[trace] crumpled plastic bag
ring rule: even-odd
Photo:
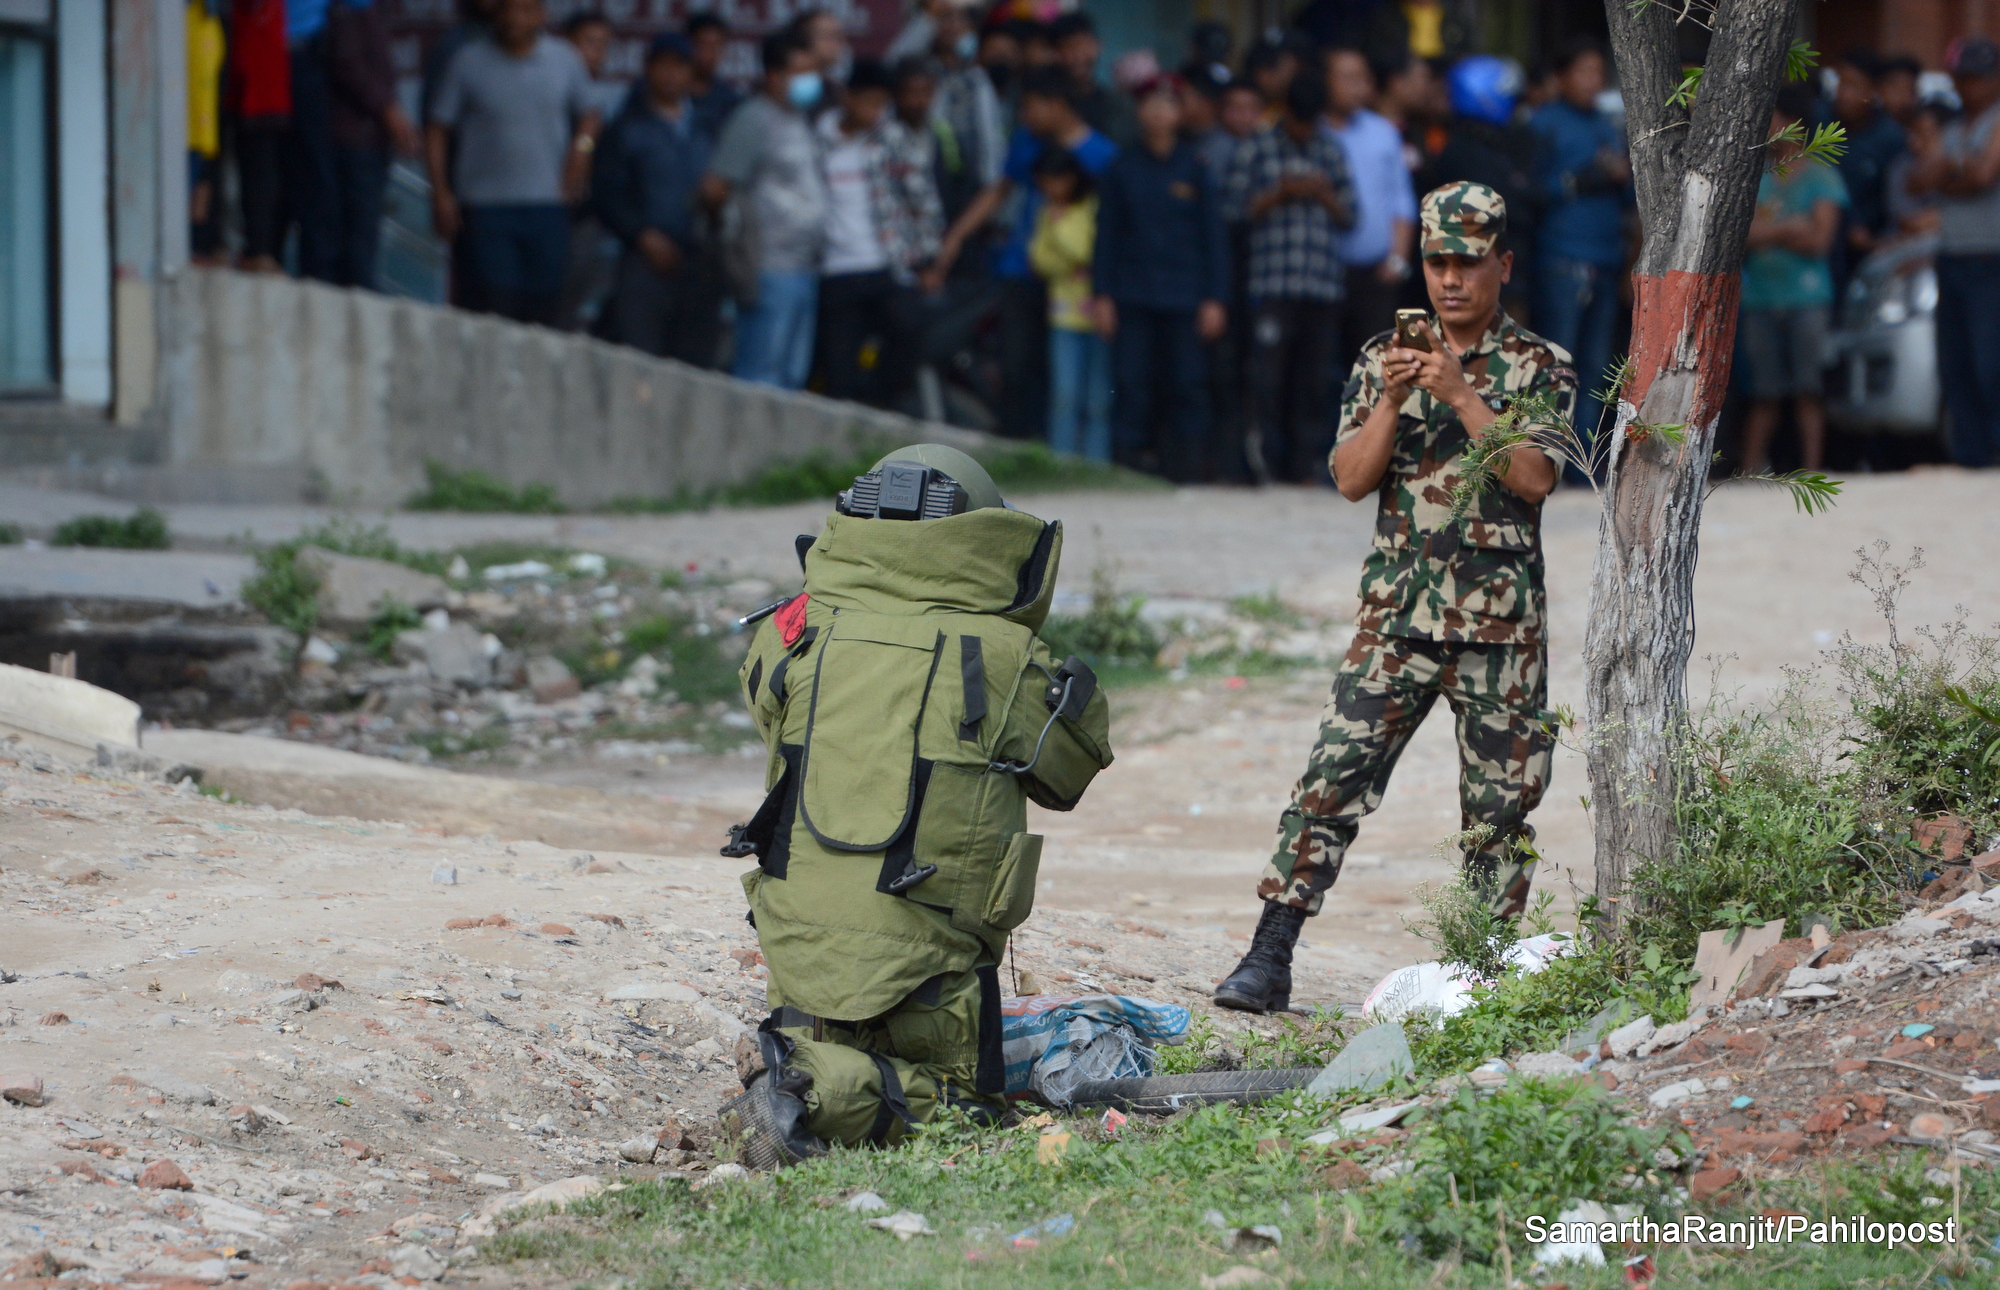
[[[1007,1093],[1033,1092],[1058,1109],[1070,1106],[1075,1090],[1085,1082],[1150,1076],[1154,1070],[1154,1045],[1182,1043],[1191,1019],[1184,1007],[1127,996],[1099,994],[1078,996],[1034,996],[1002,1000],[1003,1044]]]
[[[1434,961],[1407,966],[1389,974],[1373,988],[1362,1004],[1362,1017],[1372,1022],[1398,1021],[1419,1012],[1442,1016],[1454,1015],[1470,1005],[1472,986],[1485,983],[1465,970]],[[1542,970],[1553,960],[1570,952],[1574,938],[1565,933],[1548,933],[1522,939],[1510,947],[1503,956],[1506,963],[1529,975]]]

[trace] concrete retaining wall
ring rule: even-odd
[[[977,448],[986,437],[809,395],[779,392],[583,337],[370,293],[226,270],[190,268],[162,285],[159,417],[163,432],[161,464],[170,469],[305,471],[327,500],[393,506],[423,488],[425,461],[484,471],[513,484],[548,483],[569,506],[592,506],[623,498],[661,498],[749,479],[772,464],[822,451],[845,455],[857,442],[934,440]]]

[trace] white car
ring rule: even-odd
[[[1934,437],[1941,429],[1941,396],[1937,370],[1935,321],[1938,287],[1934,263],[1939,240],[1932,233],[1878,250],[1861,264],[1850,281],[1836,331],[1830,336],[1826,406],[1830,421],[1845,431]]]

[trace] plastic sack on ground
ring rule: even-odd
[[[1481,979],[1461,969],[1430,960],[1396,970],[1379,982],[1362,1003],[1362,1017],[1372,1022],[1399,1021],[1414,1013],[1423,1012],[1450,1017],[1470,1005],[1470,990]],[[1509,947],[1503,961],[1527,974],[1538,972],[1554,959],[1569,952],[1574,938],[1565,933],[1549,933],[1526,938]]]
[[[1108,993],[1079,996],[1032,996],[1002,1000],[1003,1042],[1007,1094],[1034,1093],[1055,1107],[1067,1108],[1077,1087],[1090,1081],[1151,1076],[1154,1072],[1154,1045],[1181,1043],[1191,1020],[1187,1008]]]

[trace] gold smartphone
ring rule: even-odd
[[[1432,347],[1425,329],[1429,315],[1425,309],[1397,309],[1395,317],[1396,346],[1429,353]]]

